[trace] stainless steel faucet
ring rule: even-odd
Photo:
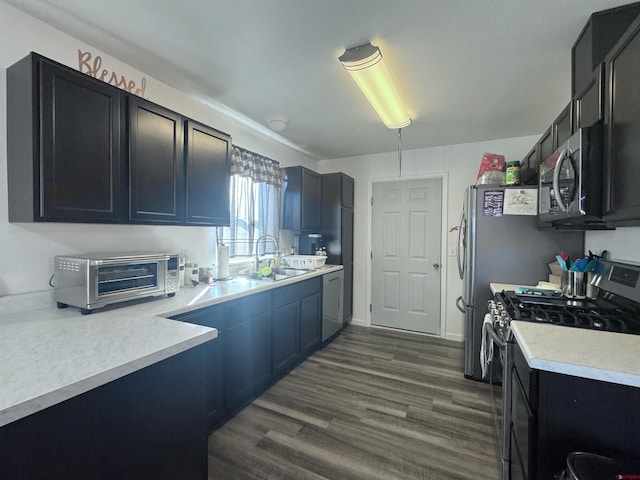
[[[271,239],[273,242],[276,248],[276,253],[278,250],[278,244],[276,238],[271,235],[262,235],[256,240],[255,247],[255,265],[254,270],[255,272],[259,271],[259,253],[258,246],[260,241],[263,240]]]

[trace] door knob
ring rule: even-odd
[[[442,266],[438,263],[433,263],[434,270],[435,269],[441,268],[439,267]]]

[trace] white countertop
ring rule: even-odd
[[[535,369],[631,386],[640,387],[640,362],[638,358],[640,350],[640,335],[606,332],[531,322],[511,321],[511,329],[530,367]],[[518,289],[518,285],[491,283],[492,291],[511,290]]]
[[[171,316],[322,275],[343,268],[342,266],[326,266],[307,274],[274,282],[240,279],[195,287],[184,287],[173,297],[150,299],[126,306],[117,306],[100,309],[89,315],[81,315],[78,308],[57,309],[51,292],[45,292],[46,299],[42,305],[43,293],[12,296],[0,298],[0,427],[114,380],[215,338],[218,331],[210,328],[167,319]]]

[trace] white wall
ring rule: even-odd
[[[487,152],[505,155],[507,160],[522,159],[538,139],[537,135],[518,138],[405,151],[402,156],[402,178],[447,174],[448,179],[446,205],[446,210],[443,214],[443,228],[449,229],[457,225],[462,205],[464,188],[474,183],[483,153]],[[397,152],[319,161],[318,166],[321,173],[341,171],[355,178],[355,215],[354,292],[354,322],[370,325],[369,305],[370,301],[370,267],[369,252],[371,224],[370,190],[372,181],[398,179]],[[450,339],[463,340],[463,315],[455,308],[455,300],[462,292],[462,283],[458,276],[455,257],[447,256],[442,259],[443,267],[442,272],[446,287],[444,325],[443,335]],[[455,232],[447,233],[447,252],[455,248],[457,237]]]
[[[590,250],[595,253],[599,254],[604,250],[608,250],[610,254],[610,259],[622,262],[640,264],[640,227],[627,227],[623,228],[619,228],[614,231],[605,231],[587,232],[585,242],[585,247],[586,251]]]
[[[6,107],[6,68],[33,51],[73,68],[78,69],[77,50],[89,51],[103,57],[103,66],[133,79],[147,78],[145,98],[230,134],[235,144],[277,160],[284,166],[303,165],[316,170],[316,161],[256,131],[203,103],[97,50],[5,4],[0,1],[0,296],[49,289],[47,281],[53,272],[53,257],[58,254],[105,251],[176,250],[187,250],[192,259],[201,263],[212,263],[215,249],[212,243],[214,228],[203,227],[139,226],[64,224],[8,224],[7,194]]]

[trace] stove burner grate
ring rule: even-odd
[[[618,308],[616,305],[591,301],[579,301],[559,298],[535,300],[520,297],[513,292],[503,292],[495,297],[501,302],[510,319],[543,323],[612,332],[640,334],[640,320],[637,316],[626,309]]]

